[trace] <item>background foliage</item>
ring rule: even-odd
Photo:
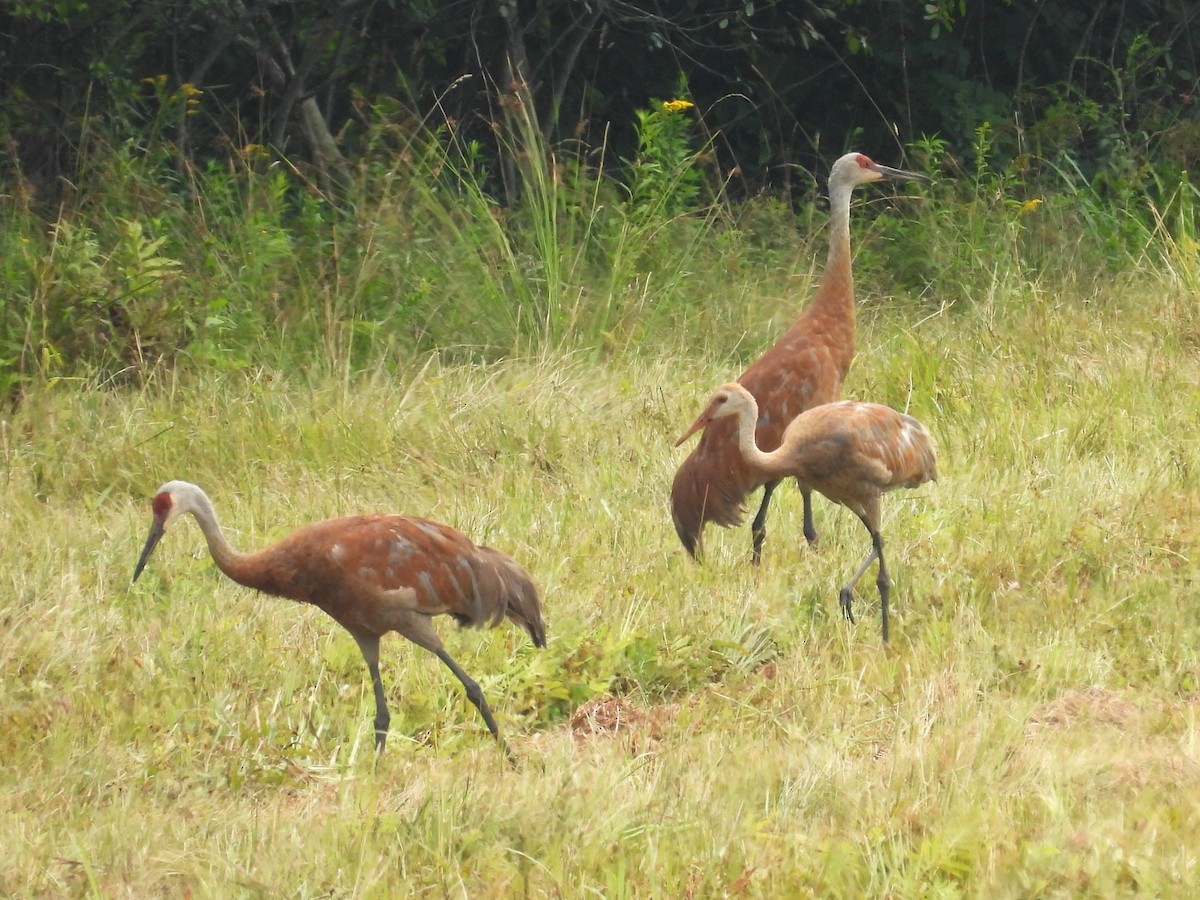
[[[782,246],[805,250],[828,161],[850,146],[940,176],[922,205],[891,218],[883,207],[864,214],[863,267],[879,252],[889,288],[952,302],[998,251],[1038,276],[1070,277],[1078,265],[1116,267],[1145,255],[1154,234],[1190,235],[1193,190],[1185,174],[1200,157],[1194,6],[1188,3],[930,3],[841,0],[804,4],[691,1],[668,14],[650,5],[512,0],[451,4],[229,0],[177,3],[0,0],[0,226],[0,390],[15,400],[30,379],[82,377],[139,382],[159,362],[233,367],[365,363],[372,355],[440,350],[453,358],[485,358],[573,345],[605,355],[697,322],[712,329],[714,311],[697,308],[693,285],[735,271],[776,284],[803,255],[778,263]]]
[[[73,173],[94,129],[128,138],[141,132],[150,116],[167,116],[180,158],[212,158],[251,142],[319,168],[325,178],[345,178],[382,119],[409,132],[427,125],[454,127],[464,141],[479,140],[498,194],[510,200],[520,191],[516,161],[506,157],[511,102],[527,94],[536,131],[551,145],[569,144],[582,155],[608,145],[623,159],[635,145],[635,110],[675,89],[682,72],[714,143],[713,171],[747,190],[795,187],[795,169],[819,169],[851,142],[887,151],[919,136],[940,135],[957,156],[969,154],[971,132],[982,122],[992,122],[1007,158],[1023,153],[1052,159],[1068,153],[1088,174],[1122,160],[1131,172],[1160,156],[1185,169],[1200,155],[1194,100],[1197,82],[1196,9],[1187,0],[1074,2],[829,0],[799,3],[689,0],[666,11],[655,4],[581,2],[577,0],[464,0],[449,4],[416,2],[213,0],[203,3],[65,0],[50,4],[5,0],[0,4],[2,124],[25,176],[42,187]],[[205,92],[194,108],[170,100],[186,84]],[[165,74],[165,85],[144,82]]]

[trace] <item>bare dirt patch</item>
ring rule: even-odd
[[[1084,725],[1097,725],[1126,730],[1140,717],[1142,711],[1139,706],[1118,692],[1095,686],[1083,688],[1071,688],[1056,698],[1039,704],[1030,715],[1029,730],[1035,732],[1040,729],[1053,727],[1062,728]]]
[[[605,736],[624,736],[632,738],[638,744],[648,743],[655,745],[662,741],[669,725],[673,722],[680,708],[679,704],[664,704],[641,710],[622,697],[608,695],[589,700],[577,709],[570,722],[570,730],[576,741]]]

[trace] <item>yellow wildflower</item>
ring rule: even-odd
[[[662,103],[662,109],[667,112],[675,112],[684,110],[694,107],[693,103],[689,101],[681,99],[666,101]]]
[[[1035,198],[1026,201],[1020,206],[1019,210],[1020,214],[1024,215],[1032,212],[1038,208],[1043,202],[1043,200],[1039,198]]]
[[[180,91],[190,98],[202,95],[203,91],[190,82],[185,82],[180,85]]]

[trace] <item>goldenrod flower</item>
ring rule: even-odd
[[[662,103],[662,109],[667,112],[675,112],[684,110],[694,107],[693,103],[689,101],[680,99],[666,101]]]
[[[180,85],[180,91],[190,98],[202,95],[204,92],[193,84],[189,82],[185,82]]]
[[[1037,209],[1043,202],[1043,200],[1039,198],[1035,198],[1026,201],[1020,206],[1019,210],[1020,214],[1025,215]]]

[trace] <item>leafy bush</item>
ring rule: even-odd
[[[137,381],[159,365],[360,370],[387,359],[431,352],[466,360],[578,350],[602,356],[657,342],[671,345],[683,330],[720,337],[726,347],[771,324],[775,309],[755,320],[732,299],[752,291],[780,296],[779,316],[790,317],[806,294],[795,287],[797,272],[812,273],[823,215],[815,196],[787,204],[767,195],[734,203],[705,174],[710,146],[695,146],[696,111],[687,100],[655,101],[636,113],[637,152],[619,165],[610,165],[607,147],[547,143],[528,95],[516,88],[504,103],[499,162],[451,120],[420,119],[392,102],[370,107],[357,181],[336,197],[325,192],[304,167],[273,158],[261,147],[228,141],[225,159],[193,167],[172,140],[206,96],[153,76],[145,93],[128,98],[122,117],[89,124],[77,188],[47,221],[21,190],[0,198],[5,227],[0,283],[8,300],[0,316],[0,390],[14,399],[34,379],[73,377]],[[1186,151],[1186,121],[1176,120],[1171,143],[1130,128],[1124,118],[1064,94],[1030,130],[1042,140],[1090,122],[1115,148],[1105,169],[1088,175],[1064,138],[1053,156],[1011,152],[1008,133],[981,122],[964,163],[938,135],[913,143],[911,156],[935,181],[894,203],[879,191],[861,192],[854,217],[857,268],[864,291],[941,306],[993,297],[1001,285],[1037,283],[1046,287],[1159,261],[1187,273],[1192,187],[1171,161]],[[1146,42],[1130,48],[1127,67],[1112,70],[1113,91],[1127,99],[1142,84],[1131,75],[1159,52]],[[519,191],[495,183],[496,166],[512,168]]]

